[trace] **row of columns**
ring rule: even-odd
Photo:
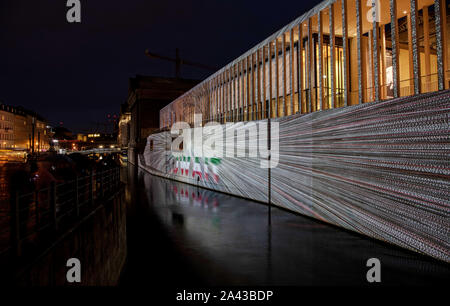
[[[309,16],[270,42],[225,68],[206,81],[206,85],[194,88],[201,88],[200,99],[205,119],[223,122],[255,120],[264,119],[268,116],[277,117],[298,112],[306,113],[336,107],[335,77],[336,73],[335,54],[334,9],[336,4],[333,0],[327,7],[316,13],[318,30],[318,84],[314,84],[313,68],[315,55],[313,53],[312,16]],[[385,83],[386,55],[386,45],[384,27],[379,24],[376,17],[376,0],[372,0],[373,28],[369,31],[371,50],[371,62],[368,66],[362,48],[362,0],[355,0],[357,53],[358,95],[357,104],[365,103],[364,86],[366,79],[366,69],[372,69],[372,98],[376,101],[385,97],[379,83]],[[438,90],[445,89],[445,76],[446,58],[443,45],[446,38],[446,14],[445,0],[435,0],[438,73]],[[420,58],[418,38],[418,19],[417,0],[410,0],[410,27],[409,32],[411,45],[410,52],[411,57],[414,94],[419,94],[421,90]],[[392,49],[393,83],[393,97],[400,97],[399,62],[399,33],[397,17],[397,0],[389,0]],[[349,105],[349,69],[348,24],[348,0],[341,0],[343,51],[343,106]],[[331,54],[330,73],[331,96],[329,105],[324,103],[323,56],[323,28],[325,20],[323,15],[325,10],[329,12],[328,17]],[[429,66],[430,48],[425,47],[425,63],[426,75],[430,75]],[[307,35],[308,42],[305,58],[306,62],[303,61],[303,34]],[[428,30],[428,10],[424,8],[424,30]],[[290,86],[289,109],[287,105],[287,85],[288,81]],[[294,33],[295,27],[298,34],[298,44],[295,50]],[[316,103],[312,102],[313,88],[317,90]],[[290,59],[288,68],[286,58],[288,45]],[[429,35],[425,35],[425,45],[429,47]],[[298,65],[294,70],[294,56]],[[290,44],[285,43],[288,34]],[[275,98],[272,91],[273,84],[275,88]],[[281,68],[278,60],[281,54]],[[297,88],[297,97],[295,100],[295,88]],[[282,68],[281,79],[278,73]]]

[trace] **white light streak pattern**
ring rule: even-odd
[[[274,119],[280,123],[279,154],[279,166],[271,170],[271,202],[275,205],[391,243],[449,262],[450,212],[450,90],[415,96],[340,108],[306,114],[300,114]],[[140,161],[140,166],[155,174],[268,203],[268,170],[259,168],[259,158],[223,158],[215,168],[220,179],[217,184],[210,179],[205,182],[192,179],[193,160],[190,164],[189,176],[181,176],[170,171],[173,160],[170,152],[165,152],[164,141],[170,141],[167,132],[149,136],[154,142],[152,152],[148,146]],[[203,170],[204,161],[199,160]]]

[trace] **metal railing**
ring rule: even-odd
[[[53,182],[47,187],[27,193],[13,192],[9,202],[9,208],[3,207],[0,216],[0,258],[9,254],[20,256],[38,245],[43,241],[55,236],[56,233],[60,232],[93,211],[107,199],[116,194],[120,189],[121,184],[119,166],[102,171],[94,172],[87,176],[75,178],[61,183]]]

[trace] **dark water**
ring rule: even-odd
[[[13,177],[17,178],[21,175],[25,176],[27,169],[26,165],[22,162],[0,161],[0,254],[5,248],[9,246],[10,233],[9,229],[10,225],[10,193],[11,189],[18,186],[14,186],[14,181]]]
[[[0,203],[5,203],[9,201],[10,193],[10,189],[14,186],[11,186],[11,179],[13,175],[19,171],[26,171],[26,167],[25,163],[21,162],[0,162]],[[0,208],[4,207],[0,204]]]
[[[449,284],[450,271],[449,265],[409,251],[377,241],[298,215],[275,208],[271,208],[271,225],[268,224],[268,206],[153,176],[143,171],[130,167],[124,170],[123,176],[128,184],[126,194],[128,215],[127,219],[128,261],[120,284],[126,286],[146,286],[155,282],[159,285],[176,286],[217,285],[221,286],[234,285],[366,285],[367,259],[374,257],[381,261],[381,285],[418,285]]]

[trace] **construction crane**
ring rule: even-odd
[[[179,50],[180,49],[176,48],[176,58],[172,58],[167,56],[165,56],[150,52],[149,49],[145,50],[145,56],[146,54],[149,58],[165,60],[170,61],[175,63],[175,74],[176,78],[180,78],[180,75],[181,65],[187,65],[203,69],[212,71],[216,71],[218,69],[217,68],[206,65],[199,63],[183,59],[181,59],[179,54]]]

